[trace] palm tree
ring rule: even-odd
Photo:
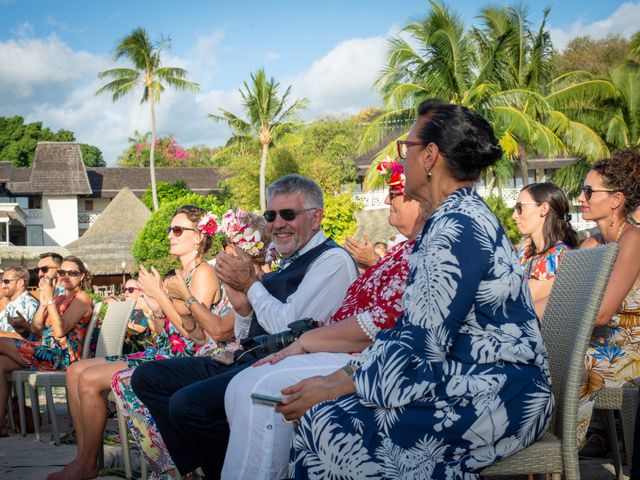
[[[124,57],[130,61],[134,68],[114,68],[98,73],[99,78],[108,78],[112,80],[99,89],[95,94],[111,93],[114,102],[141,84],[143,88],[141,103],[148,102],[150,107],[151,123],[150,167],[151,184],[154,212],[158,210],[155,170],[155,151],[156,129],[155,104],[159,102],[161,93],[165,90],[165,84],[180,90],[197,90],[200,85],[185,79],[187,71],[181,68],[162,66],[161,55],[162,51],[170,46],[169,38],[163,38],[158,42],[151,42],[145,29],[137,28],[121,40],[116,47],[114,55],[114,62]]]
[[[547,10],[537,32],[531,30],[526,19],[527,12],[521,7],[485,8],[480,15],[484,27],[468,31],[460,17],[435,0],[430,0],[431,10],[424,20],[411,23],[403,28],[403,35],[391,39],[388,63],[377,82],[388,110],[369,125],[361,145],[361,152],[380,141],[389,125],[404,125],[407,129],[415,118],[413,108],[426,98],[437,97],[475,109],[491,122],[506,156],[491,170],[495,180],[512,174],[510,165],[519,164],[525,183],[527,170],[526,153],[533,151],[551,157],[566,155],[568,151],[584,152],[595,156],[603,150],[603,144],[596,133],[575,121],[562,121],[562,114],[551,107],[542,90],[550,74],[551,47],[546,25]],[[379,153],[379,157],[394,154],[393,142]],[[589,146],[584,141],[590,131],[594,144]]]
[[[259,181],[260,197],[260,207],[263,212],[266,208],[265,188],[266,166],[270,146],[278,142],[285,143],[293,141],[291,137],[300,124],[298,113],[309,104],[306,98],[293,101],[290,105],[287,104],[292,86],[287,87],[283,95],[279,97],[280,84],[272,77],[268,79],[263,68],[251,75],[251,83],[243,82],[243,86],[240,90],[246,115],[246,120],[224,109],[220,109],[222,115],[209,114],[208,117],[218,122],[226,122],[233,132],[233,137],[227,142],[227,149],[259,142],[262,152],[261,157]]]

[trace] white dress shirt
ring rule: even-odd
[[[343,248],[331,248],[323,253],[311,263],[302,281],[295,292],[287,298],[286,303],[281,302],[270,294],[260,282],[255,282],[248,290],[247,297],[255,313],[259,324],[269,333],[276,333],[287,329],[288,324],[296,320],[307,317],[324,322],[338,309],[350,284],[357,278],[358,273],[352,257]],[[236,313],[234,330],[237,339],[245,338],[248,334],[252,316],[242,316]],[[320,230],[298,253],[302,255],[325,241],[326,237]]]

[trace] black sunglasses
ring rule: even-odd
[[[184,227],[180,226],[171,226],[167,228],[167,235],[169,235],[172,231],[176,238],[181,236],[185,230],[197,231],[193,228]]]
[[[133,294],[134,291],[139,291],[140,289],[141,288],[131,287],[127,287],[123,289],[123,293],[126,292]]]
[[[519,216],[520,215],[522,214],[522,206],[525,205],[539,205],[539,203],[537,202],[517,202],[515,205],[515,210]]]
[[[2,283],[6,285],[13,281],[20,280],[16,278],[11,278],[9,279],[2,279]]]
[[[35,271],[40,271],[44,274],[49,273],[47,272],[51,269],[56,269],[59,267],[51,266],[45,266],[41,267],[37,267],[36,266]]]
[[[61,277],[68,276],[72,278],[74,278],[82,274],[82,272],[74,270],[65,270],[59,269],[58,272],[58,276]]]
[[[609,189],[595,189],[590,185],[583,185],[581,189],[585,196],[586,200],[590,200],[594,192],[614,192],[617,190]]]
[[[276,219],[277,215],[280,215],[281,218],[286,221],[292,221],[301,213],[312,210],[318,209],[314,207],[296,211],[297,210],[292,209],[282,209],[277,211],[273,210],[266,210],[263,214],[263,216],[268,223],[273,223]]]

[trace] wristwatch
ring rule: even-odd
[[[342,367],[340,368],[344,371],[351,377],[353,377],[356,371],[356,367],[352,364],[349,363]]]
[[[198,300],[193,296],[189,296],[184,302],[185,305],[187,309],[190,309],[191,305]]]

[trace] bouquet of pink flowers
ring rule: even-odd
[[[261,255],[265,246],[261,238],[260,231],[254,229],[249,225],[248,218],[248,212],[241,209],[229,210],[223,215],[221,225],[221,230],[227,238],[229,242],[238,246],[250,256],[257,257]]]

